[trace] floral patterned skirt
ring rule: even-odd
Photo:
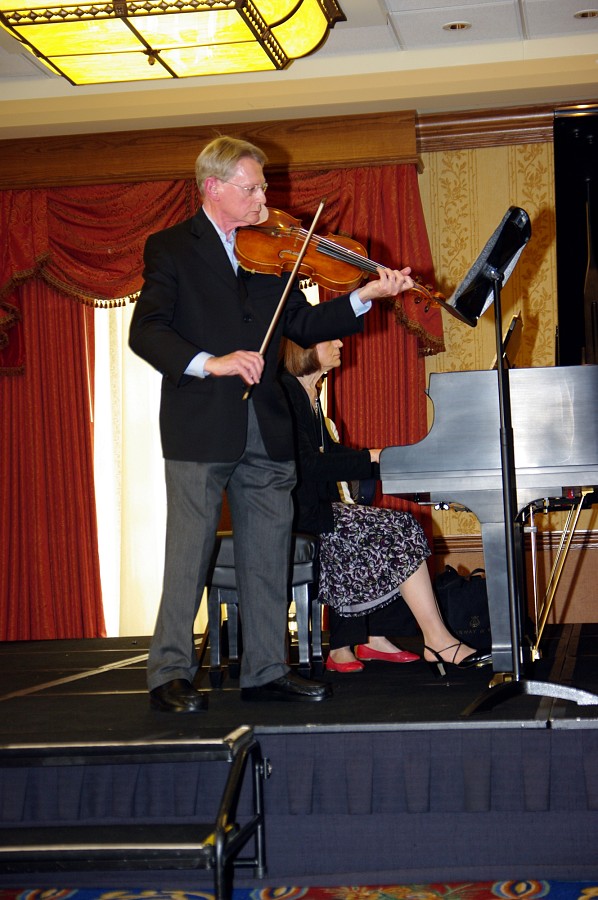
[[[320,541],[319,601],[333,607],[340,616],[360,616],[387,605],[397,597],[401,584],[411,576],[431,554],[423,529],[411,514],[399,511],[355,504],[333,503],[335,532],[321,534]]]

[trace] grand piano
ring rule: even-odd
[[[423,502],[460,504],[475,514],[480,522],[486,572],[492,640],[493,668],[496,673],[513,672],[513,650],[510,611],[498,393],[497,371],[472,371],[431,374],[427,393],[434,406],[434,422],[426,437],[414,445],[385,447],[379,460],[383,493]],[[568,367],[513,369],[508,373],[514,448],[515,485],[517,512],[538,500],[571,497],[578,489],[598,486],[598,365]],[[513,524],[515,544],[522,548],[522,527],[520,515]]]

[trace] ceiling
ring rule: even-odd
[[[210,77],[112,85],[74,86],[49,71],[0,28],[0,139],[38,136],[208,125],[415,109],[422,113],[553,103],[568,104],[598,99],[598,0],[338,0],[348,21],[336,24],[324,46],[315,54],[293,62],[287,70],[247,76]],[[470,28],[447,30],[442,26],[456,22],[470,22]],[[595,10],[596,17],[574,18],[580,10]]]

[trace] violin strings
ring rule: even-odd
[[[365,271],[376,272],[378,267],[384,268],[384,266],[345,248],[328,239],[315,235],[312,240],[323,248],[317,247],[323,252],[341,261],[345,261],[357,265]],[[411,290],[429,300],[434,299],[428,289],[419,283],[415,282]],[[303,229],[297,229],[303,237],[308,233]],[[430,308],[426,307],[425,311],[428,312]],[[356,264],[355,260],[361,260]]]
[[[365,271],[375,272],[379,265],[368,258],[342,247],[331,240],[318,236],[313,236],[312,240],[317,246],[320,251],[331,257],[357,266]],[[290,231],[295,231],[299,236],[304,237],[307,233],[303,228],[294,228]]]
[[[369,271],[373,273],[382,265],[375,262],[366,257],[342,247],[335,242],[317,235],[312,235],[311,242],[315,244],[320,252],[338,260],[358,267],[365,271]],[[308,233],[306,229],[296,226],[291,226],[287,228],[281,227],[271,231],[267,229],[271,234],[280,233],[305,239]],[[259,230],[261,226],[254,226],[255,230]]]
[[[342,247],[331,240],[313,234],[311,241],[316,244],[319,251],[342,262],[346,262],[360,268],[364,271],[375,273],[379,267],[385,268],[380,264],[375,262],[366,257]],[[308,233],[305,228],[294,226],[287,228],[280,228],[275,230],[304,239]],[[429,300],[433,299],[429,290],[416,282],[411,290]]]

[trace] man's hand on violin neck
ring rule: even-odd
[[[386,268],[378,267],[378,278],[374,278],[370,280],[358,290],[359,296],[362,301],[372,300],[389,297],[393,297],[404,291],[409,290],[413,287],[414,282],[410,275],[411,270],[409,266],[401,270],[395,270]]]
[[[212,376],[230,376],[239,375],[247,385],[259,384],[264,366],[264,360],[258,351],[239,350],[220,357],[211,357],[205,362],[204,370]]]

